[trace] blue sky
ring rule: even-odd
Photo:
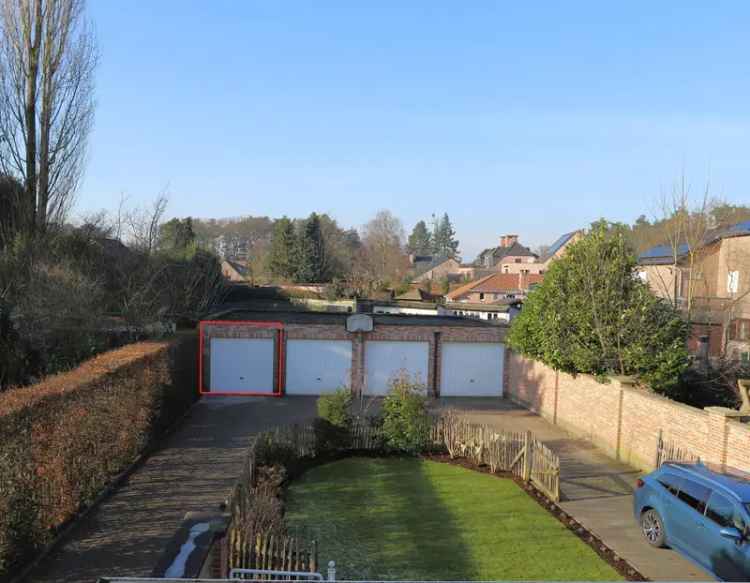
[[[361,226],[379,209],[388,208],[402,219],[407,229],[433,212],[449,212],[467,259],[506,232],[518,233],[526,244],[546,243],[601,216],[627,221],[656,212],[656,199],[684,172],[697,192],[710,177],[714,192],[732,202],[750,202],[750,2],[607,2],[289,1],[147,1],[90,0],[89,12],[96,29],[101,56],[97,85],[97,114],[85,180],[78,197],[78,213],[116,207],[122,192],[136,205],[149,200],[168,184],[170,216],[307,215],[313,210],[328,212],[346,226]]]

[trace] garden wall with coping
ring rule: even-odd
[[[710,407],[700,409],[676,402],[645,390],[625,385],[615,378],[604,384],[592,376],[583,374],[575,375],[557,371],[542,363],[507,349],[504,376],[505,395],[573,434],[588,439],[615,458],[643,470],[652,470],[656,464],[657,443],[660,435],[665,439],[688,449],[703,461],[726,465],[750,472],[750,427],[741,421],[748,420],[737,411],[721,407]]]
[[[135,343],[97,356],[72,371],[52,376],[34,385],[0,393],[0,582],[15,573],[52,541],[62,528],[96,500],[100,493],[190,407],[197,397],[196,376],[197,336],[192,333],[182,333],[169,341]]]

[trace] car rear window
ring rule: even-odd
[[[711,492],[709,488],[701,484],[688,479],[684,479],[680,487],[678,498],[702,514],[703,514],[706,507],[706,502]]]
[[[736,509],[734,504],[728,499],[717,492],[713,492],[708,501],[705,516],[722,527],[726,527],[737,526],[735,519]]]

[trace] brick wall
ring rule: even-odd
[[[654,469],[657,440],[661,430],[664,439],[686,448],[705,461],[728,465],[750,472],[750,429],[747,424],[739,422],[739,412],[720,407],[710,407],[703,410],[688,406],[639,389],[626,386],[616,380],[602,384],[590,375],[572,375],[556,371],[541,363],[506,350],[505,377],[505,395],[534,411],[571,433],[588,439],[614,457],[644,470]]]
[[[503,342],[507,329],[496,326],[479,327],[473,326],[421,326],[399,325],[376,325],[372,332],[364,333],[349,333],[344,325],[320,324],[296,324],[290,323],[283,326],[285,342],[291,339],[352,340],[351,388],[354,393],[359,394],[364,384],[365,372],[365,342],[376,341],[417,341],[429,343],[429,359],[427,385],[432,394],[437,395],[439,385],[440,357],[439,342]],[[229,323],[225,324],[213,323],[204,327],[203,358],[204,387],[209,388],[210,370],[210,338],[274,338],[277,331],[272,329],[251,327],[246,325]]]

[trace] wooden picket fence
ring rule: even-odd
[[[531,432],[510,432],[497,429],[488,425],[471,423],[457,415],[449,413],[436,418],[433,428],[433,441],[444,445],[451,457],[464,457],[479,465],[487,465],[493,473],[500,471],[509,472],[526,481],[530,481],[549,498],[554,501],[560,501],[560,458],[540,441],[534,438]]]
[[[667,462],[686,462],[691,463],[700,461],[700,457],[692,452],[687,448],[672,441],[665,441],[661,429],[657,438],[656,467],[658,468]]]
[[[308,572],[317,573],[319,566],[318,557],[318,546],[316,541],[308,542],[298,537],[247,532],[240,528],[230,529],[227,534],[229,570],[235,568],[286,571]],[[263,576],[254,575],[252,579],[263,579]]]
[[[255,435],[250,442],[241,476],[229,501],[230,521],[225,535],[227,572],[233,568],[262,569],[317,572],[318,568],[318,550],[316,541],[298,537],[254,531],[255,523],[250,510],[257,482],[259,465],[276,456],[294,459],[310,458],[318,455],[314,423],[306,423],[278,427]],[[453,412],[432,417],[431,436],[432,447],[437,450],[446,449],[452,458],[464,457],[479,465],[487,465],[493,473],[500,471],[509,472],[534,485],[554,502],[560,500],[560,464],[558,456],[528,432],[512,432],[500,430],[488,425],[471,423]],[[344,451],[381,451],[384,442],[381,430],[365,420],[354,423]]]

